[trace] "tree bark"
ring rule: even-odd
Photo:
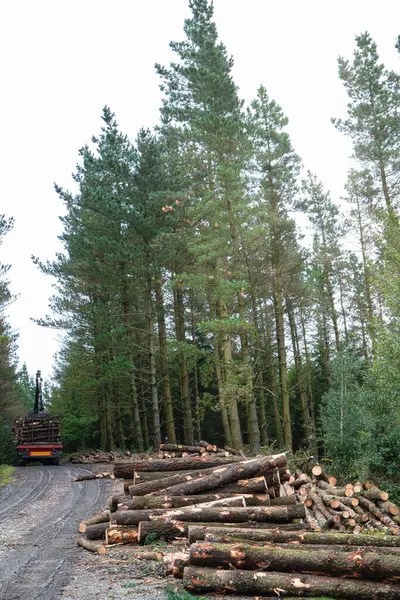
[[[246,382],[245,387],[245,393],[247,404],[247,415],[249,438],[250,452],[256,454],[260,452],[260,432],[253,388],[253,374],[250,362],[248,337],[245,331],[240,335],[241,345],[241,354],[242,364],[245,374],[245,378]],[[238,294],[238,298],[239,318],[246,324],[244,293],[242,289]]]
[[[79,537],[77,543],[78,545],[87,550],[97,553],[101,555],[105,555],[106,553],[106,549],[104,545],[100,542],[87,540],[87,539],[83,537]]]
[[[277,466],[286,466],[286,458],[285,453],[274,457],[267,457],[263,459],[257,459],[227,466],[218,470],[211,474],[193,481],[188,481],[169,488],[170,495],[189,495],[207,491],[212,489],[216,489],[242,479],[246,479],[267,471]]]
[[[222,458],[216,457],[189,457],[184,458],[153,460],[136,460],[124,463],[114,464],[114,473],[115,477],[120,477],[127,478],[132,477],[135,471],[141,472],[168,471],[178,471],[190,469],[203,469],[222,466],[242,461],[242,459],[237,457]]]
[[[292,449],[292,443],[291,422],[289,393],[287,364],[284,322],[283,295],[281,276],[277,267],[275,269],[275,278],[274,301],[276,328],[277,344],[278,350],[279,368],[281,388],[282,403],[283,421],[284,443],[286,448],[291,451]]]
[[[194,445],[194,435],[193,418],[192,414],[189,390],[189,374],[187,368],[187,364],[185,352],[183,347],[186,342],[185,330],[184,305],[184,299],[182,287],[182,282],[179,282],[174,288],[174,307],[176,334],[177,341],[182,345],[179,354],[180,383],[182,408],[183,412],[184,436],[184,442],[189,445]]]
[[[179,508],[187,506],[208,503],[214,501],[232,498],[232,494],[225,493],[223,494],[212,494],[192,496],[171,496],[167,494],[160,496],[153,495],[133,497],[122,502],[122,509],[136,510],[137,509],[160,509]],[[255,496],[254,498],[259,498],[261,503],[263,498],[268,498],[261,496]],[[253,495],[248,496],[249,501],[252,501]],[[244,498],[247,504],[247,496],[237,496]]]
[[[255,478],[238,480],[236,483],[230,484],[223,486],[220,491],[224,491],[232,493],[245,493],[249,494],[256,493],[267,493],[268,489],[264,476],[256,477]]]
[[[238,570],[219,570],[208,568],[185,567],[183,582],[186,590],[195,594],[215,592],[243,593],[257,596],[276,593],[276,590],[285,590],[285,593],[306,596],[330,596],[343,598],[351,600],[399,600],[399,586],[395,584],[384,584],[376,582],[344,579],[336,577],[326,577],[311,575],[290,574],[270,572],[258,572]]]
[[[196,446],[182,445],[174,443],[168,443],[164,444],[160,444],[160,450],[170,452],[183,452],[203,454],[207,453],[207,449],[201,446]]]
[[[261,529],[249,527],[245,531],[234,526],[228,530],[210,526],[208,533],[213,534],[213,541],[221,543],[232,543],[237,539],[246,539],[254,541],[258,541],[282,543],[296,542],[300,544],[315,545],[343,545],[370,547],[390,547],[400,548],[400,536],[381,535],[377,536],[364,534],[361,538],[356,534],[323,532],[319,533],[307,531],[284,531],[280,526],[275,529]]]
[[[154,341],[154,320],[152,294],[152,279],[151,272],[149,267],[147,279],[147,316],[148,338],[148,350],[150,366],[150,385],[152,404],[153,432],[153,446],[155,451],[157,451],[161,442],[161,432],[159,404],[156,373],[156,361]]]
[[[92,540],[104,539],[105,537],[105,531],[109,528],[110,524],[109,522],[104,522],[102,523],[96,524],[88,526],[86,526],[85,534],[87,539]]]
[[[189,544],[205,540],[207,536],[213,537],[212,541],[219,541],[219,537],[223,538],[225,531],[226,537],[230,542],[230,532],[236,532],[252,530],[253,531],[266,531],[270,533],[275,532],[300,532],[304,533],[306,530],[304,524],[289,523],[285,524],[281,523],[271,530],[272,523],[264,523],[245,522],[236,524],[226,523],[219,523],[218,526],[209,523],[205,524],[195,523],[189,523],[189,528],[187,532]],[[237,539],[241,542],[250,538],[245,535],[240,537],[238,532],[238,537],[234,541]],[[259,542],[264,544],[264,541]]]
[[[279,448],[282,448],[284,444],[283,437],[280,412],[278,403],[275,368],[274,365],[274,356],[272,342],[272,336],[270,318],[268,314],[265,314],[265,343],[267,355],[268,390],[272,398],[274,417],[275,436]]]
[[[155,280],[156,307],[159,339],[160,351],[160,361],[164,406],[165,421],[168,439],[171,444],[176,444],[176,437],[175,433],[173,409],[169,373],[167,347],[167,343],[164,302],[162,284],[161,273],[159,273]]]
[[[298,504],[291,506],[264,506],[248,507],[244,508],[240,507],[204,507],[201,505],[197,507],[190,507],[168,511],[161,515],[156,514],[151,519],[190,521],[195,522],[199,521],[203,522],[220,523],[231,523],[252,521],[266,523],[287,523],[295,519],[300,519],[305,517],[305,512],[303,504]],[[127,511],[120,513],[126,516],[122,517],[127,519],[126,515]],[[116,514],[118,519],[118,511]],[[132,513],[138,511],[131,511]],[[135,518],[132,514],[132,518]]]
[[[296,547],[291,548],[257,547],[242,543],[232,545],[204,542],[191,545],[190,551],[190,564],[198,566],[241,569],[259,571],[300,572],[313,572],[336,576],[342,576],[372,580],[380,580],[395,579],[400,576],[400,555],[378,555],[372,552],[363,552],[349,553],[331,548],[314,550],[306,550]]]

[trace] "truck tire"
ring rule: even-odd
[[[50,458],[50,462],[49,464],[57,466],[58,464],[59,466],[60,458],[52,458],[51,460]]]
[[[25,461],[21,459],[19,455],[17,455],[16,464],[18,466],[26,466],[26,462]]]

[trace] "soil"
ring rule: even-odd
[[[99,464],[82,466],[66,464],[58,466],[32,465],[16,468],[14,482],[0,488],[0,599],[5,600],[116,600],[124,598],[146,600],[166,598],[167,580],[163,578],[163,567],[160,563],[139,561],[132,556],[134,547],[120,546],[109,549],[106,556],[95,555],[77,546],[77,529],[80,522],[105,508],[110,495],[121,492],[122,482],[117,480],[100,479],[71,483],[73,477],[92,471],[101,472],[110,470],[111,464]],[[174,581],[168,578],[174,587]]]

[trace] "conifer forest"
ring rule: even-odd
[[[348,477],[372,477],[390,487],[399,486],[400,418],[400,60],[398,73],[384,67],[370,33],[361,31],[354,41],[354,54],[338,58],[338,82],[348,96],[347,113],[332,115],[332,126],[351,141],[353,157],[343,198],[334,198],[315,173],[308,171],[292,144],[288,117],[262,80],[250,103],[244,103],[232,74],[233,60],[217,32],[211,1],[189,0],[191,12],[179,41],[172,41],[173,62],[155,65],[162,94],[159,120],[153,128],[122,132],[111,106],[103,107],[101,128],[80,149],[70,191],[56,184],[54,201],[60,203],[63,251],[50,260],[34,255],[35,266],[55,282],[54,294],[38,325],[61,331],[63,344],[55,359],[53,380],[45,391],[47,405],[62,418],[63,442],[69,451],[88,448],[142,452],[165,442],[191,445],[202,439],[255,454],[285,450],[317,456]],[[5,316],[10,300],[8,265],[1,265],[0,371],[1,462],[8,460],[10,422],[30,406],[33,382],[25,368],[17,371],[17,343]],[[0,239],[13,227],[12,217],[1,216]]]

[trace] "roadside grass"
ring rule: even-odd
[[[3,486],[8,484],[11,483],[14,477],[14,471],[15,471],[14,467],[13,467],[9,465],[0,465],[0,486]]]

